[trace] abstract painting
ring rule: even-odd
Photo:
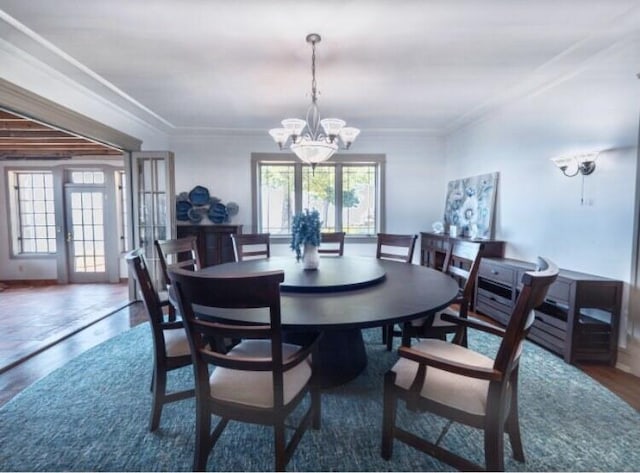
[[[447,230],[451,224],[458,227],[458,236],[474,236],[481,239],[493,239],[493,219],[499,172],[485,174],[456,180],[448,182],[444,219]]]

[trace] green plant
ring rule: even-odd
[[[302,257],[301,247],[306,244],[316,246],[320,246],[320,232],[322,223],[320,220],[320,213],[315,209],[310,211],[306,208],[304,212],[294,215],[292,225],[292,239],[290,247],[296,252],[296,256],[298,260]]]

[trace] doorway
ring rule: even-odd
[[[66,269],[66,281],[72,283],[115,283],[120,281],[119,259],[120,253],[120,242],[124,237],[123,217],[118,211],[118,204],[122,199],[122,188],[116,185],[116,176],[123,170],[108,166],[87,167],[78,168],[65,168],[63,172],[64,202],[62,206],[63,216],[59,219],[64,222],[63,251],[58,252],[58,267]]]

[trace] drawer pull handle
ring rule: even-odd
[[[494,275],[498,275],[499,273],[499,271],[498,271],[494,269],[495,270],[491,270],[491,273]]]

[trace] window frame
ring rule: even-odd
[[[385,210],[386,154],[336,154],[326,162],[335,164],[339,168],[336,174],[336,231],[342,231],[342,176],[341,167],[347,165],[371,164],[377,166],[376,201],[376,227],[373,235],[346,235],[346,239],[353,242],[369,243],[375,242],[377,237],[376,233],[384,233],[386,226]],[[252,228],[255,232],[259,232],[260,199],[259,164],[275,164],[294,165],[294,213],[302,211],[302,172],[303,166],[309,166],[292,154],[276,153],[251,153]],[[272,240],[277,243],[290,241],[290,235],[272,235]]]
[[[59,226],[59,211],[56,203],[57,199],[56,191],[57,187],[57,176],[54,169],[45,167],[30,167],[9,167],[5,168],[6,197],[8,223],[7,227],[8,235],[8,250],[10,259],[53,259],[57,258],[60,243],[58,238]],[[29,252],[19,251],[22,246],[20,242],[22,234],[20,207],[20,198],[16,189],[18,174],[49,174],[52,180],[53,202],[54,209],[53,216],[53,226],[56,237],[56,251],[52,252]]]

